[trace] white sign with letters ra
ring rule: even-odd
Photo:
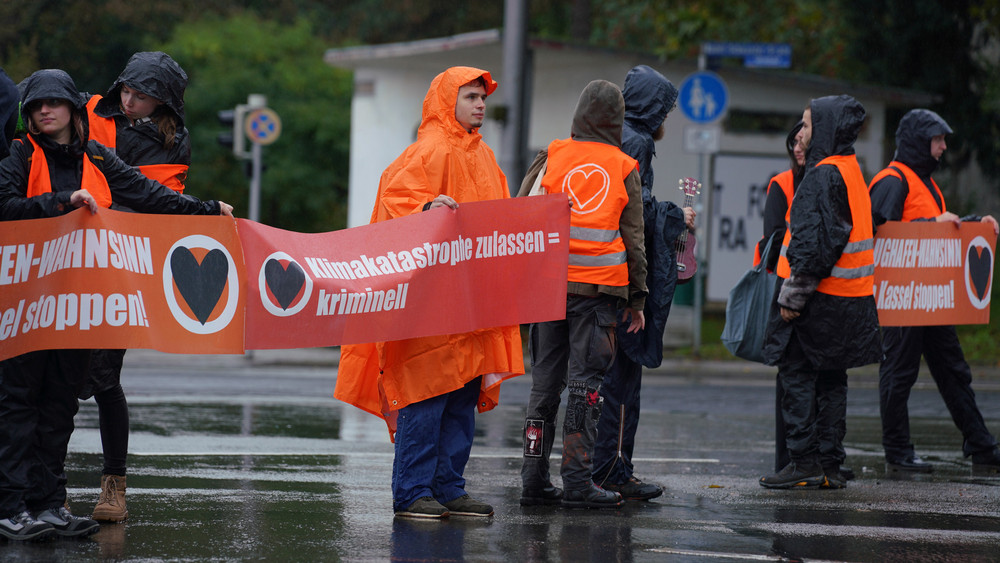
[[[755,244],[763,237],[763,217],[767,186],[771,177],[789,168],[789,158],[720,155],[715,158],[714,188],[711,196],[712,218],[710,237],[711,246],[707,255],[709,264],[705,298],[710,301],[726,301],[730,290],[752,264]]]

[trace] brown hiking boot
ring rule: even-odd
[[[124,522],[128,515],[125,499],[126,485],[126,476],[106,475],[102,475],[100,496],[92,516],[93,520],[109,522]]]

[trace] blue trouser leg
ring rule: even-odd
[[[640,406],[640,394],[642,366],[629,358],[623,351],[619,349],[614,362],[604,378],[600,391],[603,401],[602,411],[598,424],[594,455],[594,480],[599,484],[623,484],[633,477],[634,468],[631,461],[634,449]]]
[[[442,502],[447,502],[464,494],[464,479],[462,475],[470,454],[474,429],[475,405],[481,380],[477,377],[460,389],[406,406],[398,412],[392,484],[394,510],[404,510],[420,497],[431,496]]]
[[[436,499],[443,503],[452,501],[465,494],[465,480],[463,476],[465,467],[469,459],[474,438],[476,405],[481,385],[480,378],[476,377],[462,388],[448,394],[446,407],[442,415],[441,432],[436,470],[432,489]]]

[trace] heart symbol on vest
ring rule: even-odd
[[[979,300],[983,300],[985,296],[988,287],[993,264],[992,255],[989,248],[984,246],[969,246],[967,258],[968,264],[968,274],[975,292]]]
[[[295,261],[290,261],[287,266],[283,266],[280,261],[272,258],[266,262],[264,270],[266,285],[282,309],[286,310],[300,292],[304,284],[305,274],[301,267]]]
[[[214,249],[206,254],[200,264],[188,248],[178,246],[171,255],[170,261],[174,282],[181,295],[199,322],[204,325],[212,314],[227,284],[229,265],[227,257],[222,250]]]
[[[573,205],[571,209],[575,214],[586,214],[598,210],[606,199],[610,189],[610,176],[604,168],[596,164],[588,163],[576,167],[566,174],[563,181],[563,190],[573,198]]]

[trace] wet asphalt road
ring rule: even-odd
[[[1000,477],[971,476],[969,461],[961,457],[961,440],[929,378],[923,375],[911,399],[912,432],[920,454],[936,465],[936,472],[916,480],[886,479],[881,451],[876,380],[871,370],[851,374],[846,462],[859,476],[841,491],[769,491],[756,483],[772,467],[774,375],[768,368],[742,363],[671,362],[644,377],[643,410],[635,462],[639,477],[666,486],[665,495],[650,502],[629,503],[622,510],[568,511],[555,507],[519,507],[520,432],[531,376],[517,378],[504,385],[500,408],[479,417],[476,441],[466,474],[469,492],[493,504],[497,514],[488,520],[455,518],[441,522],[393,520],[389,487],[393,451],[382,420],[331,399],[336,372],[330,351],[257,353],[254,357],[179,356],[131,350],[123,379],[131,407],[132,427],[127,498],[131,518],[124,524],[106,525],[91,540],[0,545],[0,561],[658,561],[1000,561]],[[74,513],[89,513],[97,497],[101,462],[96,403],[83,401],[68,459],[69,495]],[[1000,432],[1000,377],[987,377],[974,385],[989,428]]]

